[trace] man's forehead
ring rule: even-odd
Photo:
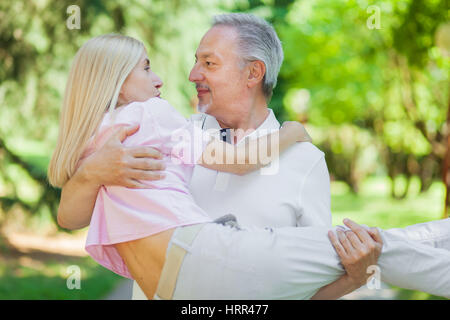
[[[196,58],[205,58],[213,56],[221,56],[225,51],[229,51],[231,48],[235,46],[237,35],[236,31],[232,27],[224,26],[215,26],[210,29],[204,36],[201,41],[196,52]]]
[[[217,57],[217,55],[216,53],[209,50],[202,50],[199,48],[195,54],[195,57],[198,58],[210,58]]]

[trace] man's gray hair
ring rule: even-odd
[[[234,27],[238,33],[239,40],[238,47],[239,53],[245,62],[260,60],[265,64],[266,72],[263,81],[263,92],[267,100],[271,98],[273,90],[276,86],[278,74],[280,70],[284,55],[281,43],[273,27],[263,19],[250,14],[238,13],[231,13],[213,16],[212,27],[222,25]]]

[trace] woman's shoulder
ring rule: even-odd
[[[163,99],[157,97],[153,97],[145,101],[139,102],[133,102],[125,106],[120,107],[115,109],[116,114],[114,119],[117,121],[128,121],[133,120],[139,122],[146,118],[151,117],[156,119],[160,118],[164,119],[182,117],[182,115],[167,101]]]

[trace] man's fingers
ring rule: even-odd
[[[129,148],[133,157],[138,158],[147,158],[162,159],[162,155],[161,152],[154,148],[150,147],[131,147],[133,148]]]
[[[149,170],[153,171],[158,170],[164,170],[166,167],[163,161],[154,160],[150,159],[138,158],[140,159],[133,159],[131,162],[131,168],[139,170]]]
[[[373,240],[372,239],[366,229],[364,228],[360,225],[349,219],[344,219],[344,224],[348,227],[358,236],[359,240],[363,243],[369,243]]]
[[[329,231],[328,234],[330,240],[333,246],[340,257],[342,258],[346,256],[346,252],[345,250],[338,239],[337,238],[333,231]]]
[[[354,249],[354,248],[346,236],[344,232],[338,229],[337,228],[337,232],[338,238],[340,242],[344,248],[347,254],[350,255],[353,253]]]
[[[362,247],[362,243],[356,234],[352,231],[348,231],[344,233],[351,243],[352,245],[355,249],[361,249]]]
[[[133,170],[131,170],[130,177],[131,175],[132,179],[139,180],[146,180],[150,181],[159,180],[165,178],[165,172],[155,171]]]
[[[121,143],[122,142],[129,136],[130,136],[136,132],[139,128],[139,124],[135,124],[137,125],[121,126],[121,127],[116,129],[111,139],[119,139]]]
[[[368,232],[372,237],[375,241],[381,244],[383,244],[383,241],[380,233],[378,229],[373,227],[371,228],[369,228]]]
[[[135,179],[129,179],[125,182],[125,186],[126,188],[135,189],[151,189],[152,187],[147,184],[141,182]]]

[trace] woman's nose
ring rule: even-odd
[[[153,82],[155,87],[158,89],[162,87],[163,85],[163,81],[158,77],[160,76],[155,75],[154,80]]]

